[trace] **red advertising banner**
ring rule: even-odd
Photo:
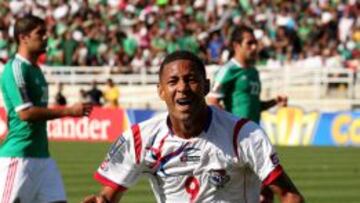
[[[0,107],[0,139],[3,139],[7,132],[7,121],[5,108]]]
[[[73,118],[70,117],[52,120],[47,122],[47,126],[48,136],[50,140],[78,141],[87,141],[91,142],[106,141],[112,141],[116,139],[124,129],[128,128],[130,124],[126,111],[122,109],[108,109],[96,107],[93,111],[89,117]],[[3,108],[0,108],[0,137],[5,136],[7,131],[6,126],[6,113]]]

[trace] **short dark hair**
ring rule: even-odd
[[[189,51],[184,50],[181,50],[173,52],[171,54],[167,55],[163,61],[160,66],[159,74],[159,78],[161,78],[162,73],[165,66],[170,63],[177,60],[188,60],[192,62],[198,69],[201,75],[205,78],[206,78],[206,73],[205,66],[202,60],[197,56],[193,53]]]
[[[250,27],[242,25],[243,26],[234,27],[236,28],[232,31],[231,38],[231,47],[234,42],[240,43],[242,42],[244,37],[244,33],[252,33],[253,35],[253,29]]]
[[[14,31],[14,37],[16,42],[19,43],[19,38],[21,34],[28,34],[35,29],[40,25],[45,25],[45,21],[42,19],[33,15],[29,14],[18,19],[15,24]]]

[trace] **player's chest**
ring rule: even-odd
[[[38,106],[45,106],[47,105],[48,97],[48,86],[45,79],[44,75],[41,72],[41,70],[32,70],[28,76],[27,85],[28,92],[31,99],[34,104]]]
[[[257,72],[251,71],[244,71],[240,73],[239,73],[237,77],[234,79],[233,83],[233,87],[235,90],[236,91],[243,92],[247,92],[247,93],[256,95],[260,93],[261,88],[261,84],[259,78],[259,74],[258,76]]]
[[[208,173],[212,173],[212,171],[231,171],[238,167],[238,163],[231,146],[230,143],[226,143],[218,142],[217,145],[213,142],[208,140],[201,140],[187,142],[169,139],[157,146],[155,145],[147,149],[145,161],[150,171],[160,177],[180,176],[184,175],[187,176]],[[229,146],[227,147],[221,147],[223,146]]]

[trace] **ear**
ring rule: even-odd
[[[234,50],[236,50],[240,45],[241,47],[241,43],[239,42],[232,42],[233,51]]]
[[[19,42],[19,43],[24,41],[26,39],[27,35],[25,34],[19,34],[18,38]]]
[[[158,83],[157,86],[157,92],[159,96],[161,99],[162,100],[164,100],[164,91],[160,83]]]
[[[205,79],[204,93],[205,97],[209,92],[210,90],[210,80],[209,79]]]

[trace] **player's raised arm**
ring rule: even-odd
[[[116,190],[111,187],[107,186],[104,186],[100,192],[99,195],[92,195],[85,197],[82,203],[118,203],[120,200],[124,192],[125,191],[122,191]]]

